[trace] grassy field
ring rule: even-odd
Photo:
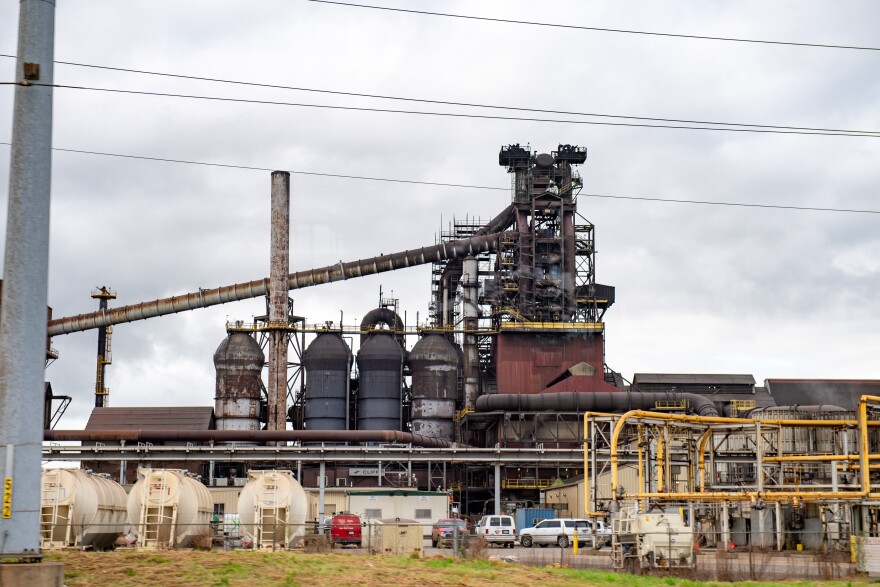
[[[478,560],[461,561],[439,556],[425,559],[328,553],[310,554],[295,552],[268,553],[247,551],[221,552],[186,551],[157,551],[151,552],[118,551],[114,552],[72,552],[50,553],[45,560],[62,562],[65,567],[65,581],[68,586],[101,586],[124,587],[160,586],[164,587],[309,586],[316,585],[390,587],[395,586],[472,586],[495,585],[533,587],[564,586],[631,587],[697,587],[732,584],[705,583],[666,577],[631,576],[604,571],[581,571],[562,568],[530,567],[496,561]],[[755,583],[755,586],[812,587],[848,587],[868,583],[839,581]]]

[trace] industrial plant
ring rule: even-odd
[[[497,163],[512,177],[509,203],[488,221],[454,221],[427,247],[294,273],[289,273],[289,174],[272,173],[270,277],[129,306],[111,307],[114,293],[106,287],[94,292],[99,311],[49,320],[49,337],[91,329],[99,331],[95,406],[85,430],[65,430],[60,415],[69,400],[47,391],[44,460],[80,461],[89,472],[44,474],[44,545],[102,543],[107,537],[98,532],[77,537],[63,529],[72,517],[58,491],[63,486],[81,494],[93,486],[121,504],[101,510],[114,534],[127,506],[129,528],[138,545],[187,544],[194,528],[236,515],[256,547],[300,545],[307,525],[346,510],[368,519],[403,517],[427,525],[445,516],[476,518],[543,506],[556,516],[636,523],[633,512],[667,511],[657,519],[702,548],[728,550],[749,545],[768,550],[850,550],[852,536],[877,536],[880,529],[880,436],[880,381],[770,379],[757,383],[751,374],[634,373],[629,380],[605,362],[605,317],[615,302],[615,287],[597,282],[595,226],[577,211],[587,149],[563,144],[548,153],[514,143],[501,148]],[[201,407],[134,408],[116,405],[106,386],[113,325],[265,295],[267,315],[230,321],[212,356],[217,373],[215,391],[203,390]],[[429,318],[411,325],[401,316],[398,299],[379,293],[375,307],[357,325],[293,315],[290,296],[296,289],[425,264],[431,265]],[[649,559],[616,537],[612,563],[623,569],[628,558]],[[179,505],[150,502],[155,492],[179,495]],[[127,505],[117,489],[103,490],[107,477],[129,488]],[[692,561],[690,550],[677,559]]]

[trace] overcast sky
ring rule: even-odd
[[[53,144],[58,148],[335,174],[505,187],[511,180],[496,160],[500,145],[519,142],[546,153],[565,142],[589,148],[579,211],[597,227],[597,281],[617,286],[617,302],[606,315],[606,362],[629,379],[634,372],[747,373],[764,378],[880,378],[880,215],[610,200],[588,194],[814,207],[880,210],[880,139],[700,131],[456,118],[266,105],[56,89]],[[269,1],[71,0],[57,3],[55,56],[61,61],[328,90],[576,112],[771,125],[880,131],[880,52],[723,42],[485,22],[287,0]],[[116,306],[264,277],[268,271],[270,172],[54,152],[49,300],[56,318],[95,309],[90,291],[104,284],[119,292]],[[485,1],[480,2],[375,0],[377,4],[489,17],[670,33],[880,47],[880,4],[872,1],[689,2]],[[433,244],[437,231],[454,217],[491,218],[511,200],[506,191],[427,186],[293,174],[291,270],[300,270]],[[213,352],[225,335],[225,322],[264,313],[264,300],[253,300],[115,327],[108,381],[112,406],[213,405]],[[223,84],[57,65],[55,83],[105,88],[318,104],[534,117],[535,113],[505,112]],[[294,292],[295,311],[311,322],[356,321],[377,305],[380,286],[398,298],[410,324],[427,316],[431,269],[422,267]],[[54,338],[61,357],[46,372],[56,392],[75,398],[60,428],[83,427],[93,404],[96,338],[93,331]],[[19,1],[0,0],[0,53],[15,55]],[[12,87],[0,85],[0,142],[11,140]],[[5,231],[9,146],[0,145],[0,227]],[[13,80],[14,59],[0,57],[0,82]],[[604,120],[557,114],[567,120]]]

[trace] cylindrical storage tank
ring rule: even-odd
[[[261,372],[265,359],[264,353],[255,339],[249,334],[242,332],[233,332],[226,337],[216,350],[213,357],[216,373],[215,412],[217,430],[259,430],[261,386]]]
[[[300,483],[295,479],[291,471],[281,470],[269,470],[265,471],[249,471],[248,481],[239,495],[238,508],[243,535],[251,538],[254,548],[289,548],[300,546],[305,532],[305,523],[308,510],[308,498]]]
[[[349,347],[338,333],[323,333],[313,340],[304,353],[303,362],[306,373],[306,381],[303,411],[305,429],[314,430],[346,430],[348,426],[348,400],[352,354]]]
[[[361,430],[401,430],[401,386],[404,352],[396,340],[389,334],[372,334],[361,346],[357,356],[357,363],[360,377],[358,392],[358,416],[357,427]]]
[[[124,530],[127,514],[126,506],[127,496],[122,486],[107,477],[78,469],[43,469],[41,483],[41,549],[73,547],[104,549],[112,547],[116,539]]]
[[[206,487],[199,481],[187,475],[185,470],[139,468],[137,481],[129,493],[127,505],[129,521],[132,525],[132,530],[137,536],[137,546],[151,548],[184,548],[189,546],[193,537],[211,532],[210,524],[213,511],[213,501]]]
[[[444,335],[437,334],[428,334],[419,340],[409,353],[409,362],[412,372],[412,433],[452,440],[454,436],[453,420],[458,384],[459,357],[457,350]]]

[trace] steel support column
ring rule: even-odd
[[[45,363],[47,348],[47,300],[51,167],[55,2],[42,0],[20,0],[19,33],[15,74],[16,85],[14,99],[2,309],[0,313],[0,447],[0,472],[4,479],[4,495],[0,527],[0,558],[39,557],[40,479]]]
[[[494,467],[494,486],[495,490],[494,495],[494,513],[497,515],[501,514],[501,471],[500,473],[501,465],[497,462]]]

